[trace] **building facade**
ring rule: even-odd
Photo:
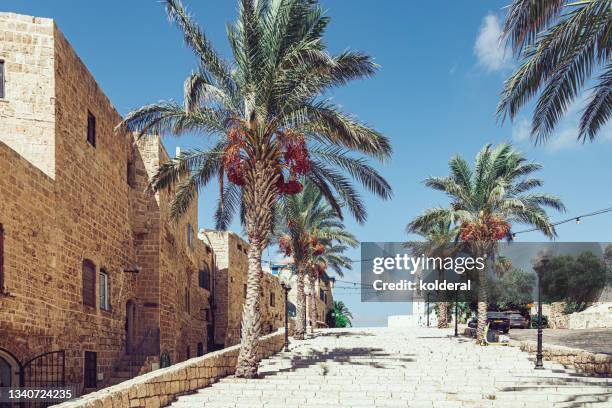
[[[214,261],[216,267],[213,284],[214,288],[213,312],[214,318],[214,340],[217,348],[226,347],[239,343],[241,338],[241,322],[244,303],[246,296],[248,265],[248,256],[249,244],[235,233],[226,231],[216,231],[202,229],[199,235],[202,241],[213,249]],[[260,310],[262,318],[262,331],[264,335],[284,326],[284,293],[278,278],[264,272],[262,282],[262,291],[260,297]]]
[[[77,385],[82,392],[108,385],[155,367],[160,356],[172,363],[206,352],[211,343],[212,321],[210,303],[213,260],[212,248],[197,239],[197,205],[193,205],[179,222],[170,222],[169,204],[172,191],[152,192],[145,189],[158,164],[169,158],[158,137],[146,137],[136,142],[132,135],[114,129],[122,119],[52,20],[0,12],[0,225],[0,380],[3,385],[17,385],[24,378],[26,386],[40,375],[53,382],[60,374],[48,368],[36,373],[32,366],[64,367],[62,374],[66,383]]]
[[[316,301],[316,321],[315,323],[316,327],[327,327],[326,321],[327,315],[333,308],[333,286],[335,282],[334,278],[324,275],[316,281],[314,290]],[[290,310],[290,314],[295,318],[297,299],[297,277],[293,270],[293,264],[291,259],[276,263],[267,268],[272,275],[278,277],[281,281],[288,282],[291,289],[288,294],[288,298]],[[309,306],[312,299],[308,277],[305,277],[306,309],[304,310],[309,310]]]

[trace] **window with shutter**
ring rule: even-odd
[[[101,270],[99,274],[99,300],[100,308],[107,311],[110,310],[109,293],[109,288],[108,275],[105,270]]]
[[[88,143],[92,145],[94,147],[96,147],[96,119],[94,115],[90,112],[88,110],[87,129],[87,139]]]
[[[96,269],[94,263],[89,260],[85,260],[83,263],[82,280],[82,296],[83,304],[93,307],[97,306],[96,305],[96,301],[95,282]]]
[[[2,60],[0,60],[0,99],[4,99],[5,97],[5,62]]]
[[[90,351],[85,351],[84,358],[84,384],[85,388],[97,388],[97,353]]]

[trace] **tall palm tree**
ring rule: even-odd
[[[488,259],[494,254],[499,240],[512,237],[511,225],[518,223],[532,226],[550,238],[556,237],[556,232],[545,210],[545,206],[560,211],[566,210],[559,198],[546,194],[527,193],[531,190],[542,185],[542,180],[529,176],[542,168],[540,164],[528,162],[525,156],[508,144],[501,144],[495,148],[491,145],[487,145],[477,154],[473,171],[465,160],[458,156],[453,157],[449,163],[451,174],[447,177],[429,177],[425,182],[426,186],[445,193],[451,200],[449,209],[440,207],[429,209],[414,219],[410,225],[416,230],[426,230],[435,224],[449,220],[457,226],[458,240],[464,242],[474,257],[484,257]],[[477,341],[482,344],[487,310],[487,298],[486,285],[487,267],[478,271],[478,312]]]
[[[457,238],[458,230],[450,219],[440,220],[430,225],[425,226],[415,224],[418,219],[409,223],[406,229],[408,233],[415,233],[423,237],[425,241],[408,242],[407,246],[411,249],[415,256],[419,256],[422,254],[432,257],[446,258],[455,255],[459,250],[461,246],[456,244]],[[438,309],[438,328],[448,328],[448,303],[445,296],[444,291],[438,293],[437,299]],[[439,270],[438,273],[440,279],[443,271]]]
[[[351,267],[348,259],[342,256],[342,252],[346,249],[346,245],[357,246],[357,239],[344,229],[344,225],[338,215],[326,202],[323,194],[313,182],[306,181],[303,191],[295,195],[287,196],[278,202],[275,212],[276,216],[275,238],[284,254],[293,258],[297,281],[297,300],[296,309],[298,317],[294,337],[298,339],[303,339],[306,327],[305,316],[306,301],[304,287],[304,280],[308,276],[309,287],[312,298],[310,302],[309,319],[312,327],[316,319],[316,302],[315,285],[320,273],[329,265],[335,270],[341,273],[342,267]]]
[[[503,38],[510,42],[514,53],[522,58],[521,64],[505,83],[498,108],[498,114],[502,119],[508,114],[513,119],[523,106],[540,92],[533,116],[531,133],[537,142],[546,141],[563,115],[589,79],[596,73],[595,86],[581,117],[578,137],[580,141],[593,140],[612,115],[612,64],[610,60],[612,49],[612,9],[610,0],[514,0],[509,7],[503,30]]]
[[[197,67],[184,83],[184,103],[161,102],[148,105],[129,113],[121,125],[140,135],[151,133],[180,135],[193,132],[213,136],[211,148],[188,151],[161,165],[152,181],[154,191],[177,183],[176,194],[171,204],[171,213],[174,219],[183,213],[199,189],[215,178],[219,180],[221,196],[216,215],[218,229],[227,228],[234,212],[239,211],[249,239],[247,293],[242,320],[242,344],[237,363],[236,376],[255,377],[258,364],[257,349],[261,323],[259,297],[262,272],[261,253],[268,243],[273,220],[272,209],[279,196],[299,192],[302,186],[296,179],[302,175],[317,185],[332,208],[339,214],[341,201],[359,222],[366,220],[366,211],[349,177],[355,178],[369,190],[385,199],[391,196],[390,185],[357,153],[383,161],[390,157],[391,149],[388,139],[375,130],[361,123],[321,97],[324,92],[353,80],[372,76],[378,68],[367,55],[349,50],[334,56],[327,52],[322,38],[329,21],[315,0],[240,0],[237,23],[226,28],[232,54],[231,62],[225,60],[215,49],[203,31],[187,13],[179,0],[166,0],[168,15],[182,31],[186,44],[195,54]]]

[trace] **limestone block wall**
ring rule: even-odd
[[[263,273],[262,288],[262,292],[260,300],[262,315],[262,333],[269,333],[275,331],[279,328],[284,327],[284,316],[285,312],[284,293],[279,280],[277,277],[265,272]]]
[[[55,232],[55,226],[48,221],[53,218],[54,210],[53,204],[54,190],[53,180],[11,148],[0,141],[0,224],[4,232],[4,288],[0,288],[0,347],[9,350],[18,358],[24,360],[59,346],[58,342],[53,335],[58,330],[54,320],[63,313],[60,304],[46,295],[60,290],[71,283],[59,280],[54,267],[57,262],[56,248],[51,239]]]
[[[215,303],[214,307],[215,319],[215,342],[227,347],[236,344],[240,341],[240,332],[242,312],[244,304],[248,267],[247,255],[248,251],[248,243],[232,232],[203,230],[201,234],[204,242],[210,244],[215,254],[216,265],[215,278]]]
[[[96,351],[99,378],[98,385],[103,385],[126,350],[126,305],[132,301],[136,306],[134,343],[139,344],[148,334],[154,340],[162,338],[162,347],[171,350],[174,362],[187,358],[187,346],[195,356],[198,342],[206,343],[206,325],[202,310],[208,306],[208,291],[198,287],[197,270],[211,258],[196,238],[193,249],[185,249],[187,221],[197,230],[197,210],[193,207],[178,225],[168,220],[168,203],[171,192],[155,195],[145,190],[152,172],[167,156],[157,137],[144,144],[133,144],[133,135],[114,129],[122,119],[64,36],[51,20],[0,13],[0,57],[7,67],[6,98],[0,101],[0,222],[5,230],[5,293],[0,294],[0,348],[9,349],[21,362],[46,351],[66,350],[66,382],[82,384],[84,351]],[[96,272],[95,307],[84,305],[82,294],[82,266],[85,259],[93,261],[97,272],[103,270],[108,274],[110,307],[107,311],[99,304],[99,280]],[[96,117],[96,146],[87,141],[88,112]],[[147,350],[156,355],[160,347],[159,342]],[[185,289],[189,289],[189,308],[185,307]]]
[[[584,350],[554,345],[545,344],[543,347],[544,360],[552,360],[571,367],[575,368],[578,372],[585,373],[592,375],[608,377],[612,376],[612,355],[592,353]],[[520,349],[534,355],[537,350],[537,343],[533,341],[523,341],[519,343]]]
[[[18,15],[11,13],[0,12],[0,58],[5,64],[5,98],[0,99],[0,140],[10,147],[52,179],[55,177],[55,140],[54,136],[55,118],[55,69],[54,22],[50,19]]]
[[[236,345],[219,351],[213,352],[202,357],[193,358],[166,368],[157,370],[111,387],[90,394],[75,400],[56,405],[57,408],[74,408],[89,407],[112,408],[120,407],[145,408],[156,408],[165,406],[171,402],[178,396],[191,392],[214,383],[226,376],[234,373],[240,346]],[[271,356],[282,349],[284,341],[284,331],[280,330],[272,334],[260,338],[259,357],[264,358]]]

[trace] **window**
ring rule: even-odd
[[[244,284],[243,287],[243,296],[246,300],[247,294],[247,284]]]
[[[202,341],[197,344],[197,357],[205,355],[204,354],[204,349]]]
[[[5,97],[5,62],[2,60],[0,60],[0,99],[6,98]]]
[[[97,353],[90,351],[85,351],[84,360],[84,384],[85,388],[97,388]]]
[[[4,263],[4,232],[2,224],[0,224],[0,293],[4,293],[4,271],[3,267]]]
[[[327,299],[326,292],[322,289],[320,289],[320,300],[325,301],[323,302],[327,303]]]
[[[186,351],[186,358],[189,359],[190,357],[190,348],[191,347],[187,346]]]
[[[209,268],[207,264],[204,264],[204,266],[199,272],[199,287],[209,290],[210,288],[210,272]]]
[[[275,294],[271,292],[269,298],[269,303],[270,307],[275,307]]]
[[[107,311],[110,310],[109,293],[108,275],[105,270],[101,270],[99,274],[99,300],[100,308]]]
[[[93,146],[94,147],[96,147],[96,119],[94,115],[90,112],[88,110],[87,127],[87,142]]]
[[[127,184],[132,188],[136,186],[136,173],[135,164],[133,159],[129,159],[127,163],[127,172],[126,170],[127,176],[126,174]]]
[[[185,304],[185,309],[187,313],[190,313],[190,292],[188,286],[185,290],[185,295],[184,300]]]
[[[85,260],[83,263],[82,278],[82,298],[83,304],[94,307],[96,306],[95,293],[95,280],[96,268],[94,263],[89,260]]]
[[[195,236],[194,230],[191,224],[189,222],[187,225],[187,243],[189,248],[192,249],[193,249],[194,245],[194,234]]]

